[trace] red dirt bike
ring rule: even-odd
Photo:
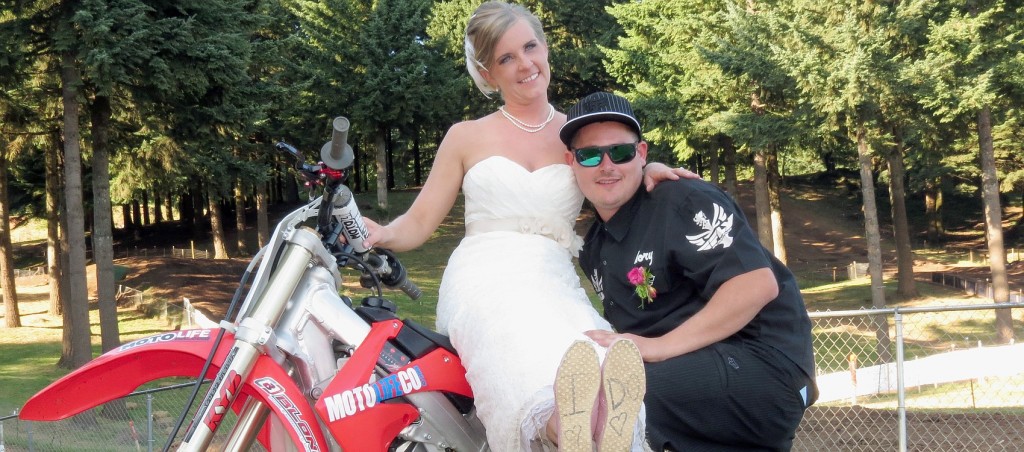
[[[173,331],[137,340],[108,352],[48,386],[28,400],[19,415],[22,420],[44,421],[61,420],[128,394],[146,382],[168,377],[199,377],[191,397],[195,400],[204,378],[212,381],[177,450],[206,451],[229,409],[238,415],[223,445],[224,450],[247,450],[256,440],[269,450],[336,451],[488,451],[483,427],[473,411],[472,394],[459,359],[447,338],[410,320],[398,320],[394,303],[381,296],[381,285],[401,289],[415,299],[420,290],[406,279],[406,270],[391,251],[363,248],[366,229],[345,179],[353,154],[346,142],[349,124],[345,117],[334,118],[332,140],[322,147],[320,165],[305,164],[297,149],[281,141],[275,147],[296,157],[296,169],[315,185],[323,185],[323,194],[285,217],[276,228],[272,241],[257,254],[247,270],[225,318],[230,318],[255,266],[259,265],[235,319],[222,321],[220,328]],[[376,290],[355,307],[350,298],[338,294],[342,286],[341,268],[358,270],[361,286]],[[178,425],[182,426],[191,407],[184,407]]]

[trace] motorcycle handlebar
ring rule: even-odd
[[[323,163],[330,168],[337,170],[348,168],[354,162],[354,155],[353,150],[347,142],[347,136],[350,126],[349,120],[346,117],[340,116],[333,119],[332,124],[332,136],[331,140],[323,145],[320,156]]]
[[[390,287],[397,288],[401,290],[413,300],[419,299],[422,293],[418,286],[407,278],[407,273],[404,267],[397,258],[390,250],[379,249],[390,269],[389,273],[381,277],[382,283]]]
[[[318,228],[322,234],[329,224],[329,219],[332,215],[340,226],[329,240],[333,243],[339,232],[354,252],[368,259],[371,268],[366,270],[375,273],[383,285],[401,290],[414,300],[420,298],[422,292],[414,283],[408,280],[406,270],[394,254],[389,250],[379,248],[371,250],[363,245],[368,235],[368,231],[351,190],[340,181],[324,194],[324,203],[318,216]],[[321,148],[321,159],[325,167],[336,170],[349,167],[354,159],[352,148],[346,143],[350,124],[347,118],[340,116],[332,120],[332,139]],[[276,148],[291,155],[297,159],[296,167],[305,173],[315,174],[320,171],[328,170],[319,166],[308,168],[302,161],[301,153],[294,147],[282,141],[275,144]]]

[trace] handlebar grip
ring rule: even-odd
[[[350,126],[350,122],[346,117],[340,116],[333,119],[332,124],[332,137],[330,141],[324,144],[321,150],[321,161],[330,168],[337,170],[345,169],[352,165],[354,158],[354,153],[352,148],[347,142],[347,136]]]
[[[409,280],[406,269],[400,262],[395,254],[388,249],[377,249],[391,271],[387,274],[382,276],[381,281],[389,287],[396,288],[401,290],[414,300],[420,298],[422,292],[415,283]]]
[[[416,300],[420,298],[422,294],[422,292],[416,284],[406,278],[402,283],[397,287],[410,297],[412,300]]]

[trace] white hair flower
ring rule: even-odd
[[[489,85],[480,72],[481,69],[486,70],[483,64],[476,59],[475,49],[469,36],[466,36],[464,41],[465,43],[465,54],[467,71],[468,71],[475,84],[482,93],[488,98],[498,90]]]

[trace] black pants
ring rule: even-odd
[[[646,398],[648,440],[655,451],[787,451],[791,449],[795,431],[806,408],[816,399],[817,391],[812,379],[807,376],[790,360],[773,348],[754,342],[733,340],[714,344],[703,349],[662,362],[646,364],[647,380]]]

